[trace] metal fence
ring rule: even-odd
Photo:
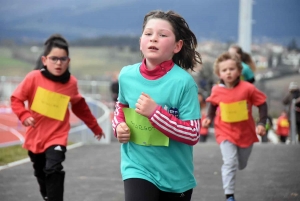
[[[99,141],[94,138],[94,134],[90,130],[83,122],[81,122],[72,127],[69,133],[69,141],[73,142],[94,143],[104,143],[106,144],[111,142],[112,129],[111,126],[111,110],[112,106],[110,90],[109,91],[110,81],[94,81],[78,80],[78,85],[79,91],[85,98],[87,103],[93,114],[97,119],[97,121],[102,128],[106,136],[105,138]],[[23,79],[22,77],[16,77],[0,76],[0,103],[9,104],[9,98],[14,90]],[[21,140],[18,144],[22,144]]]
[[[291,104],[290,113],[291,124],[290,127],[290,136],[291,142],[292,144],[296,144],[298,143],[297,136],[300,137],[297,135],[296,122],[296,118],[295,109],[296,99],[293,99]]]

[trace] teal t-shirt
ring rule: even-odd
[[[250,67],[246,63],[242,62],[242,67],[243,67],[242,71],[242,75],[241,79],[246,81],[250,80],[254,78],[254,74]]]
[[[144,179],[151,182],[158,187],[162,191],[178,193],[188,190],[196,186],[196,181],[193,173],[194,169],[193,162],[193,146],[192,146],[170,139],[169,146],[145,146],[136,144],[130,141],[121,145],[121,169],[122,179],[139,178]],[[200,118],[200,109],[198,99],[198,88],[194,80],[190,74],[183,69],[176,65],[164,76],[156,80],[149,80],[143,77],[139,70],[141,63],[124,67],[121,71],[119,77],[119,102],[127,105],[131,108],[134,108],[137,101],[142,92],[147,94],[158,104],[170,113],[175,111],[178,118],[182,120],[192,120]]]

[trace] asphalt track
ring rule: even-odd
[[[300,149],[300,145],[266,144],[256,143],[246,169],[237,173],[236,194],[236,201],[300,201],[300,162],[299,157]],[[123,201],[123,184],[119,170],[120,160],[120,144],[114,140],[111,144],[85,145],[72,149],[68,150],[64,164],[66,173],[65,188],[65,193],[64,197],[66,201]],[[194,191],[192,201],[221,201],[225,200],[223,194],[220,171],[222,163],[219,147],[215,142],[211,141],[207,143],[194,145],[194,154],[195,174],[198,184]],[[38,187],[35,178],[32,174],[31,162],[26,162],[22,164],[0,170],[0,201],[42,201],[38,191]]]

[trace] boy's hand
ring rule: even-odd
[[[120,143],[127,143],[130,139],[130,130],[126,123],[124,122],[123,122],[119,124],[116,129],[117,137],[117,138]]]
[[[256,130],[257,134],[261,136],[265,135],[266,133],[266,131],[265,126],[261,125],[257,125]]]
[[[136,106],[136,107],[135,111],[140,114],[144,116],[149,118],[153,113],[155,110],[157,106],[157,105],[153,99],[148,95],[142,92],[142,93],[137,101]]]
[[[98,135],[95,135],[95,137],[97,140],[101,140],[102,136],[105,140],[105,135],[106,134],[102,133]]]
[[[33,117],[28,117],[28,118],[24,120],[22,124],[27,127],[30,126],[35,127],[35,121]]]
[[[203,127],[208,128],[211,122],[212,121],[208,118],[204,118],[206,119],[202,120],[202,125]]]

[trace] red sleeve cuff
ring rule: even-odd
[[[25,111],[27,112],[23,112],[25,113],[21,115],[20,116],[19,118],[22,123],[28,118],[31,117],[31,113],[29,111]]]

